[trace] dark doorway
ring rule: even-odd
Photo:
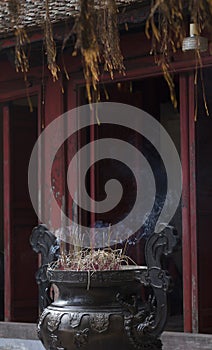
[[[32,97],[33,111],[30,111],[28,102],[26,98],[16,100],[3,107],[3,143],[4,149],[3,153],[4,191],[4,203],[3,207],[4,223],[5,282],[4,291],[5,311],[4,316],[6,321],[31,322],[35,322],[37,318],[38,294],[35,279],[35,274],[38,265],[37,256],[32,251],[29,242],[29,237],[33,226],[37,225],[37,217],[31,204],[28,189],[28,165],[32,149],[37,137],[37,97]],[[37,176],[35,168],[35,178]]]
[[[175,110],[170,100],[170,94],[169,89],[163,77],[158,77],[128,81],[123,81],[111,84],[106,84],[100,88],[101,102],[116,102],[131,105],[140,108],[158,120],[170,135],[180,156],[180,138],[179,89],[179,80],[177,75],[175,79],[176,93],[178,101],[178,109]],[[119,204],[110,212],[95,215],[95,221],[98,225],[113,224],[122,219],[124,215],[129,213],[133,205],[136,192],[136,185],[134,180],[132,174],[127,167],[113,159],[106,159],[98,162],[95,166],[93,181],[94,181],[94,192],[96,201],[102,200],[105,195],[104,189],[105,183],[112,177],[117,179],[123,186],[123,197]],[[130,143],[141,152],[142,152],[152,167],[156,181],[160,190],[157,200],[161,200],[164,184],[163,168],[160,159],[155,154],[150,143],[134,131],[126,130],[123,126],[99,125],[94,126],[92,131],[87,130],[84,140],[90,141],[91,135],[95,138],[120,138],[125,141]],[[166,267],[174,279],[174,287],[172,292],[169,296],[170,315],[167,326],[167,330],[183,331],[183,296],[182,273],[182,253],[180,245],[178,250],[174,252],[170,258],[164,261]],[[147,231],[138,232],[126,246],[127,248],[126,253],[138,264],[145,264],[144,253],[144,248],[147,236],[153,232],[157,217],[157,214],[152,216],[152,221],[147,228]],[[181,203],[171,223],[177,229],[179,236],[182,236],[182,228]],[[87,186],[88,192],[92,197],[92,176],[87,178]],[[82,88],[81,95],[83,99],[82,104],[87,102],[84,97],[87,92]],[[135,164],[139,167],[138,160],[133,154]],[[84,219],[90,216],[83,215]]]
[[[212,208],[211,204],[212,198],[212,139],[211,135],[212,129],[212,68],[208,68],[203,70],[203,82],[199,77],[197,108],[198,106],[198,112],[196,124],[196,166],[197,172],[196,177],[197,183],[196,187],[197,205],[197,233],[198,255],[198,267],[199,289],[199,331],[203,333],[212,333],[212,300],[211,296],[212,282],[211,276],[212,256],[211,252],[212,244]],[[202,85],[204,83],[206,94],[206,101],[204,101],[204,93]],[[206,113],[205,102],[207,101],[209,116]]]

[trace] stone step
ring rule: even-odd
[[[4,338],[0,338],[0,350],[43,350],[45,349],[42,344],[39,340],[32,340],[16,339]]]
[[[38,339],[37,335],[36,324],[25,323],[5,322],[0,322],[0,350],[44,350],[42,343]],[[163,344],[163,350],[212,350],[212,334],[197,334],[177,332],[164,332],[161,337]]]

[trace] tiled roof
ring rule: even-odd
[[[20,23],[24,26],[28,28],[42,26],[45,16],[45,0],[21,0],[22,6],[20,18]],[[79,9],[79,0],[49,0],[49,7],[50,17],[53,22],[58,22],[74,16],[78,13]],[[11,32],[12,26],[9,14],[8,4],[8,0],[0,0],[0,36],[5,35]],[[136,3],[139,1],[135,0],[117,0],[117,5],[122,5]],[[142,0],[139,2],[143,2]]]

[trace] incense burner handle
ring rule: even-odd
[[[49,263],[53,261],[57,260],[59,252],[59,246],[56,237],[48,230],[47,225],[41,224],[34,228],[30,237],[30,243],[33,250],[37,253],[41,255],[41,265],[36,273],[36,281],[38,285],[39,289],[39,307],[41,312],[49,305],[51,304],[52,300],[50,296],[50,289],[51,285],[47,277],[47,268]]]
[[[139,350],[147,349],[154,350],[163,348],[161,342],[158,338],[164,330],[167,318],[167,294],[171,285],[171,277],[161,266],[161,261],[162,255],[167,255],[172,253],[179,240],[176,230],[172,226],[168,226],[161,232],[152,234],[146,242],[145,253],[147,265],[147,269],[144,271],[138,271],[135,278],[143,285],[149,288],[150,292],[148,301],[144,303],[142,307],[138,308],[135,302],[133,307],[123,301],[121,302],[128,311],[125,315],[124,320],[125,330],[132,345]]]

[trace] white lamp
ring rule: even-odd
[[[197,24],[191,23],[190,26],[190,36],[185,38],[183,41],[182,46],[182,51],[199,50],[202,52],[207,51],[208,49],[208,39],[200,36],[198,35],[198,31],[196,25]]]

